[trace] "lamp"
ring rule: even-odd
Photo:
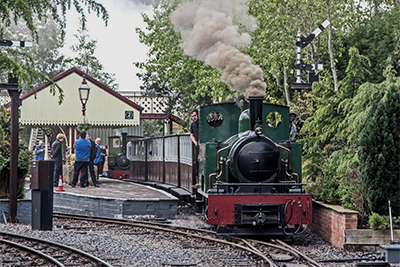
[[[80,87],[79,88],[79,95],[82,106],[82,115],[85,116],[86,106],[87,101],[88,101],[90,90],[89,86],[88,86],[85,78],[84,77]]]

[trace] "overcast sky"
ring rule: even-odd
[[[138,71],[132,63],[138,61],[145,61],[148,48],[139,42],[135,29],[138,27],[144,29],[146,25],[142,20],[141,13],[152,13],[152,7],[148,6],[128,0],[97,0],[97,2],[102,4],[107,10],[109,14],[109,20],[107,28],[102,20],[94,15],[88,15],[87,19],[88,21],[87,26],[89,33],[90,39],[97,40],[97,48],[94,55],[99,59],[107,72],[115,74],[116,81],[119,85],[119,91],[139,91],[140,82],[136,75]],[[73,10],[68,12],[66,44],[62,51],[64,54],[73,56],[70,49],[71,45],[78,43],[77,39],[72,35],[76,34],[79,26],[79,20],[76,11]]]

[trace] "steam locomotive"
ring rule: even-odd
[[[128,144],[128,157],[131,162],[131,178],[149,181],[157,180],[162,183],[170,184],[191,190],[196,213],[206,214],[208,224],[215,226],[218,234],[225,235],[283,235],[290,236],[303,233],[307,226],[312,223],[312,196],[306,193],[303,187],[301,172],[301,144],[289,141],[289,107],[263,103],[263,97],[249,97],[248,102],[232,103],[222,103],[204,106],[199,109],[199,147],[198,158],[194,157],[191,163],[184,162],[193,148],[189,136],[170,136],[159,139],[139,139]],[[192,168],[192,173],[184,170],[189,164]],[[172,169],[178,169],[174,176],[170,173]]]
[[[125,179],[129,178],[129,170],[130,162],[126,156],[126,145],[130,139],[136,138],[136,136],[128,136],[127,133],[122,133],[121,136],[108,136],[108,150],[109,148],[108,163],[109,170],[107,173],[107,178],[120,179]]]
[[[288,107],[263,103],[262,97],[249,97],[249,103],[238,105],[230,103],[213,105],[200,108],[199,137],[201,143],[199,157],[199,178],[201,187],[198,191],[198,200],[204,200],[209,224],[218,226],[217,232],[221,234],[234,234],[239,235],[254,234],[277,235],[281,234],[290,235],[298,234],[304,231],[303,225],[308,225],[312,223],[312,196],[304,192],[301,176],[301,144],[289,141],[289,111]],[[215,124],[215,117],[219,122]]]

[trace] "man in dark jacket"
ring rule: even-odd
[[[97,181],[95,172],[94,171],[94,161],[96,157],[97,151],[97,147],[94,141],[92,140],[91,139],[89,133],[86,134],[86,139],[90,141],[91,145],[90,155],[90,159],[88,167],[89,167],[89,171],[93,184],[95,187],[99,187],[99,185]],[[90,186],[88,180],[86,186]]]
[[[64,140],[64,136],[61,132],[56,136],[56,140],[52,143],[51,150],[52,159],[54,162],[53,184],[54,188],[58,186],[60,176],[62,176],[62,167],[63,163],[62,161],[63,157],[62,152],[62,143]]]

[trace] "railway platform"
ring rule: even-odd
[[[119,218],[139,216],[144,216],[171,219],[177,217],[177,208],[179,199],[171,194],[160,189],[152,187],[148,185],[105,178],[100,178],[101,186],[97,187],[91,186],[83,188],[79,187],[74,187],[64,184],[63,187],[64,191],[56,191],[57,187],[54,188],[53,197],[53,212],[62,212],[114,218]],[[22,223],[31,223],[31,207],[32,191],[30,188],[30,183],[28,178],[26,185],[25,199],[19,201],[18,216]],[[0,202],[0,210],[8,211],[8,201],[6,202]]]
[[[162,190],[145,185],[136,183],[130,183],[118,180],[106,178],[100,178],[101,186],[97,187],[91,186],[83,188],[79,187],[72,187],[68,185],[63,186],[64,191],[54,191],[53,200],[53,212],[66,212],[76,214],[82,214],[105,217],[120,218],[134,216],[154,216],[164,218],[176,218],[177,212],[178,198],[169,193]]]

